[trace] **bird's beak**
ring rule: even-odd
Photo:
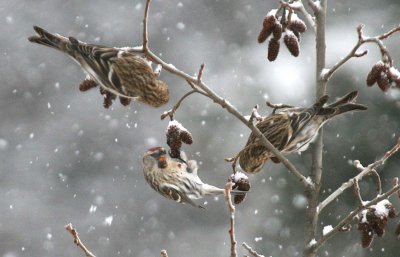
[[[159,155],[158,162],[158,167],[162,169],[166,168],[167,166],[167,156],[165,155],[161,155],[160,157]]]

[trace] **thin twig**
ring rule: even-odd
[[[364,168],[359,162],[355,161],[355,165],[356,163],[358,167],[363,167],[363,170],[356,176],[343,183],[342,185],[331,194],[318,205],[318,213],[319,213],[329,204],[333,201],[339,196],[347,189],[353,186],[354,181],[352,180],[354,179],[358,179],[356,180],[360,181],[371,172],[378,167],[384,164],[384,162],[400,149],[400,141],[398,141],[396,145],[389,151],[380,159]]]
[[[202,82],[201,81],[201,80],[205,66],[204,62],[203,64],[201,64],[198,74],[197,79],[198,83]]]
[[[316,251],[317,250],[328,240],[340,231],[340,229],[350,223],[353,218],[362,210],[367,208],[385,199],[387,199],[395,193],[400,189],[400,185],[396,185],[389,190],[385,193],[376,197],[363,206],[359,207],[352,211],[343,219],[329,232],[323,236],[318,240],[316,244],[311,245],[310,247]]]
[[[161,256],[164,257],[168,257],[167,251],[166,250],[162,250],[161,252]]]
[[[147,27],[148,21],[148,14],[151,0],[146,0],[145,10],[144,14],[143,23],[143,51],[145,54],[148,50],[148,31]]]
[[[173,65],[167,63],[160,58],[156,55],[149,49],[147,47],[143,47],[143,51],[145,56],[151,61],[162,66],[165,70],[175,75],[180,77],[189,82],[193,83],[198,89],[203,91],[204,95],[212,100],[230,113],[238,119],[249,128],[257,137],[261,139],[261,144],[274,154],[297,179],[302,183],[305,188],[310,188],[314,187],[313,183],[305,178],[287,158],[282,155],[279,150],[274,147],[266,138],[254,124],[248,124],[248,120],[231,104],[223,98],[218,95],[203,82],[202,80],[198,81],[198,77],[193,77],[182,71],[178,69]],[[144,23],[147,24],[147,20],[148,6],[151,0],[147,0],[146,5]],[[144,29],[146,29],[143,34],[144,34],[143,38],[147,38],[147,25],[144,25]]]
[[[264,255],[261,255],[259,254],[248,245],[244,242],[243,241],[242,245],[252,256],[257,257],[264,257]]]
[[[85,253],[86,257],[95,257],[95,255],[89,251],[81,241],[78,235],[78,232],[73,228],[71,223],[70,223],[65,226],[65,227],[68,232],[73,236],[74,242],[81,250]]]
[[[235,221],[235,207],[232,203],[231,196],[231,192],[233,184],[231,181],[228,181],[224,187],[225,191],[225,197],[230,214],[230,227],[229,232],[231,244],[231,257],[236,257],[237,255],[236,246],[237,242],[235,238],[235,231],[234,227]]]
[[[180,106],[184,99],[191,95],[191,94],[198,93],[200,93],[196,90],[191,90],[181,97],[178,101],[173,107],[171,110],[165,112],[161,115],[161,119],[162,121],[165,117],[169,116],[172,121],[174,119],[174,115],[176,111]]]
[[[382,185],[380,176],[376,170],[374,169],[372,169],[370,175],[372,175],[377,179],[375,180],[376,190],[378,195],[382,194]]]
[[[259,107],[257,104],[253,109],[250,117],[248,122],[252,124],[253,124],[255,118],[256,121],[261,121],[262,119],[261,115],[258,113],[258,109]]]
[[[382,40],[386,39],[393,34],[400,31],[400,26],[395,27],[388,32],[378,36],[372,37],[367,37],[363,35],[363,30],[364,25],[361,24],[357,27],[358,41],[356,44],[348,54],[331,68],[323,74],[321,74],[321,78],[327,82],[337,70],[353,57],[362,57],[369,52],[366,50],[358,54],[357,51],[363,44],[368,43],[375,43],[379,48],[381,52],[382,59],[388,58],[388,62],[392,64],[392,59],[388,51],[384,45]]]
[[[361,194],[357,178],[354,178],[353,181],[354,192],[356,196],[357,201],[359,205],[359,207],[363,207],[364,205],[361,195]]]

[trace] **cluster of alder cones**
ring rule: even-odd
[[[300,43],[300,34],[305,32],[307,28],[305,23],[295,14],[290,10],[287,15],[285,10],[283,10],[282,16],[277,17],[277,10],[275,9],[269,12],[265,17],[263,21],[263,26],[261,30],[257,39],[259,43],[263,43],[272,35],[268,45],[268,60],[272,62],[276,59],[279,53],[280,46],[280,42],[283,34],[284,34],[283,39],[284,43],[288,49],[291,54],[296,57],[299,56],[300,50],[299,41]]]
[[[104,108],[108,109],[116,98],[116,97],[117,96],[101,87],[100,88],[100,93],[104,98],[103,104]],[[87,91],[93,88],[98,86],[98,85],[94,80],[90,79],[85,79],[80,83],[79,88],[80,91],[83,92]],[[124,106],[126,106],[130,104],[131,100],[130,98],[124,97],[119,96],[120,103]]]
[[[390,62],[378,61],[372,68],[369,73],[366,81],[368,86],[372,86],[376,83],[382,91],[386,92],[390,87],[395,87],[400,88],[400,73],[397,69],[392,66]]]
[[[169,125],[168,125],[166,133],[167,143],[170,148],[170,156],[173,158],[180,158],[181,156],[181,151],[182,143],[188,144],[189,145],[193,143],[193,139],[191,133],[185,128],[177,121],[173,120],[174,121],[170,121]]]
[[[367,248],[371,245],[375,234],[379,237],[382,237],[384,234],[388,224],[388,218],[393,218],[397,217],[396,209],[394,207],[388,200],[384,200],[375,205],[371,206],[362,211],[358,216],[359,221],[358,225],[358,229],[361,234],[361,241],[362,247]],[[396,235],[399,236],[400,234],[400,222],[396,229]]]

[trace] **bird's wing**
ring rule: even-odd
[[[113,65],[121,55],[125,53],[123,50],[117,48],[91,44],[87,44],[70,37],[71,47],[75,52],[73,57],[78,61],[87,72],[97,80],[112,93],[119,95],[121,94],[126,95],[123,89],[120,77],[118,75],[113,69]],[[135,95],[129,94],[129,96],[137,96]],[[133,56],[133,54],[128,54]]]
[[[191,205],[196,207],[203,208],[202,206],[196,204],[193,200],[189,198],[183,193],[173,185],[166,183],[165,183],[160,186],[161,190],[164,196],[175,201],[179,203],[187,203]]]

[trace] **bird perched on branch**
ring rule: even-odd
[[[50,33],[40,27],[34,26],[34,29],[37,34],[28,38],[29,41],[56,49],[67,54],[77,62],[89,76],[90,80],[86,80],[81,84],[80,88],[83,92],[88,88],[100,85],[102,89],[106,91],[104,94],[108,93],[110,101],[116,96],[120,96],[121,103],[125,105],[129,103],[128,99],[132,98],[151,106],[158,107],[167,103],[169,99],[169,90],[167,84],[162,81],[158,80],[149,62],[129,48],[118,48],[84,43],[72,37],[67,38],[59,35]]]
[[[203,208],[202,206],[196,204],[194,200],[200,199],[206,196],[223,194],[225,190],[208,184],[203,183],[197,174],[198,167],[196,160],[191,160],[187,161],[182,151],[181,158],[171,158],[163,147],[155,147],[150,149],[144,154],[143,161],[143,171],[145,179],[152,188],[163,196],[180,203],[184,203]],[[249,192],[233,190],[230,193],[237,194],[244,194]]]
[[[352,111],[356,111],[367,110],[366,106],[354,102],[359,92],[355,91],[348,94],[331,104],[324,106],[328,99],[327,95],[322,96],[315,104],[308,108],[288,108],[280,110],[278,113],[263,117],[261,121],[255,125],[264,135],[282,154],[286,154],[304,151],[316,136],[320,128],[328,121],[334,117],[341,114]],[[243,170],[250,173],[258,172],[269,159],[275,162],[279,162],[279,159],[276,157],[262,145],[259,138],[253,133],[251,133],[244,149],[239,152],[236,158],[239,158],[239,163]]]

